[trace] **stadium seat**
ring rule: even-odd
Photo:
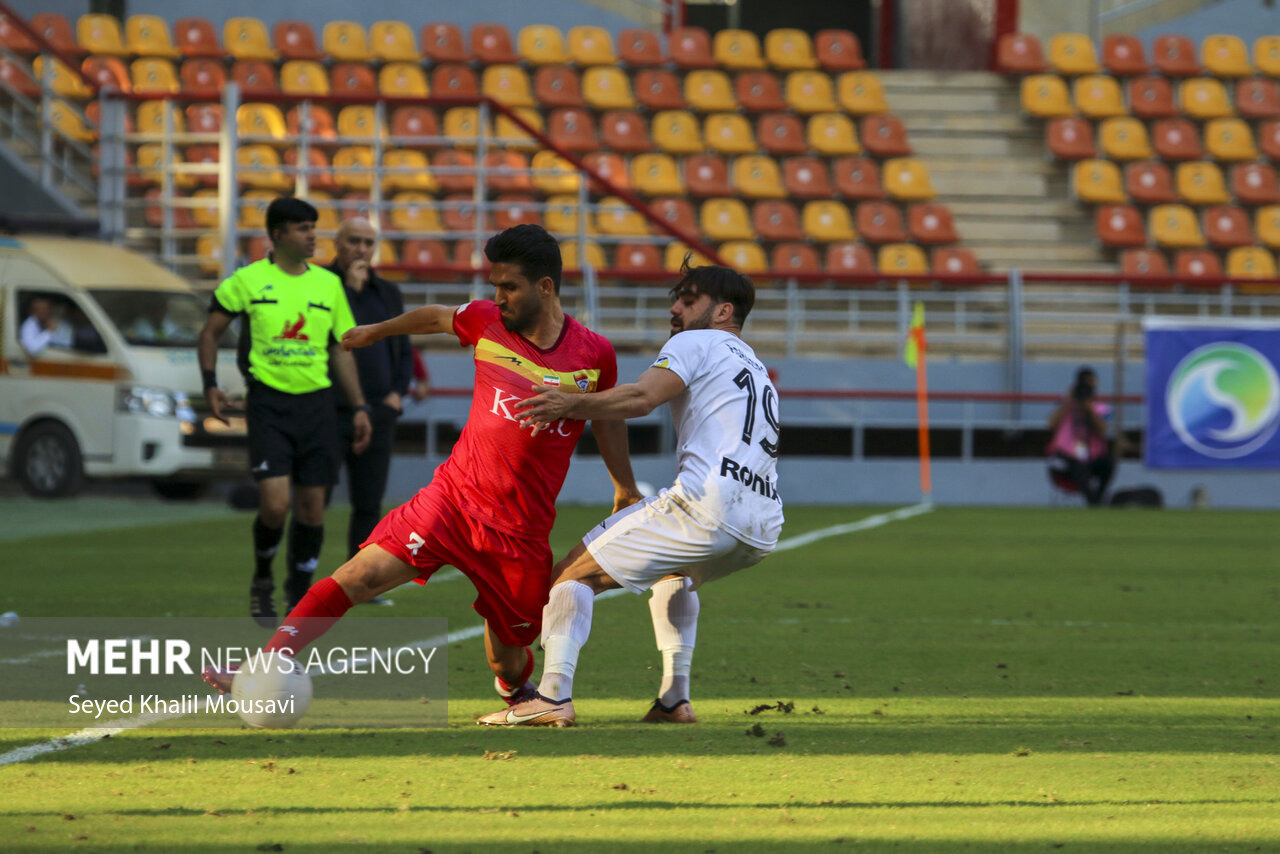
[[[1142,42],[1135,35],[1127,34],[1111,34],[1104,37],[1102,51],[1102,62],[1105,70],[1118,77],[1125,77],[1146,74],[1149,68]]]
[[[1221,250],[1236,247],[1251,245],[1255,242],[1249,218],[1243,209],[1233,205],[1223,205],[1210,206],[1203,213],[1203,227],[1205,237],[1213,248]]]
[[[223,115],[223,106],[219,103],[197,103],[188,105],[185,111],[186,124],[190,133],[216,133],[221,130]]]
[[[443,193],[473,192],[476,181],[475,169],[476,163],[474,155],[468,151],[448,148],[432,156],[432,170]],[[530,189],[532,183],[530,178]]]
[[[475,73],[468,66],[452,63],[438,65],[432,70],[430,87],[430,91],[436,95],[471,96],[479,95],[480,89]]]
[[[332,94],[336,97],[369,97],[377,95],[379,91],[378,82],[371,67],[367,64],[345,62],[335,65],[330,72],[330,85]]]
[[[1051,74],[1037,74],[1022,78],[1020,99],[1023,110],[1030,115],[1037,118],[1049,118],[1073,115],[1073,109],[1065,82],[1058,76]]]
[[[1201,61],[1207,72],[1218,78],[1231,78],[1244,77],[1253,73],[1245,43],[1240,37],[1234,35],[1214,34],[1203,37],[1201,45]]]
[[[757,124],[757,139],[760,146],[768,153],[779,156],[806,154],[808,149],[804,128],[797,117],[788,113],[769,113],[759,117]]]
[[[660,111],[652,117],[652,131],[655,143],[660,149],[673,154],[689,154],[701,152],[705,149],[697,121],[692,114],[686,111]]]
[[[981,269],[979,263],[971,250],[961,247],[936,247],[931,252],[932,272],[936,274],[960,275],[981,274]]]
[[[753,131],[747,119],[739,113],[715,113],[707,116],[704,125],[704,137],[708,148],[727,154],[743,154],[756,152],[757,146]]]
[[[652,110],[686,109],[688,105],[681,91],[681,84],[673,73],[664,69],[646,68],[637,73],[634,80],[635,96],[639,104],[647,109]]]
[[[350,190],[368,191],[372,188],[375,163],[372,149],[368,145],[343,146],[333,153],[332,164],[334,179],[343,189]]]
[[[457,63],[470,61],[471,57],[463,38],[460,28],[452,23],[437,22],[425,24],[420,31],[420,42],[424,57],[434,63]]]
[[[1275,279],[1277,275],[1276,261],[1267,250],[1257,246],[1238,246],[1226,252],[1226,276],[1236,278]]]
[[[1182,112],[1193,118],[1201,120],[1234,115],[1226,90],[1221,81],[1213,78],[1198,77],[1183,81],[1179,90],[1179,101]]]
[[[182,89],[176,70],[170,60],[159,58],[142,58],[133,61],[131,65],[131,76],[133,91],[139,93],[176,93]]]
[[[378,73],[377,89],[383,95],[397,97],[409,97],[426,98],[430,92],[426,76],[421,67],[416,63],[393,61],[385,64]]]
[[[1234,100],[1237,113],[1244,118],[1251,120],[1270,119],[1280,117],[1280,85],[1275,80],[1267,78],[1248,78],[1237,81]]]
[[[475,241],[471,239],[463,239],[454,242],[451,254],[451,263],[457,267],[469,270],[481,271],[488,263],[481,250],[475,246]],[[540,217],[533,213],[524,214],[532,223],[541,224]],[[514,222],[509,225],[498,224],[497,228],[501,229],[520,223]],[[464,273],[461,280],[465,282],[468,278]],[[495,220],[500,220],[499,216],[495,216]]]
[[[1169,265],[1163,253],[1158,250],[1146,248],[1131,248],[1123,251],[1120,256],[1120,271],[1122,275],[1140,275],[1163,276],[1169,275]]]
[[[184,159],[187,164],[220,164],[219,146],[215,144],[199,144],[186,147],[184,154]],[[220,182],[217,170],[201,174],[193,174],[194,179],[198,185],[210,188],[216,188]]]
[[[594,219],[589,208],[584,208],[578,204],[578,197],[574,194],[561,194],[546,198],[544,214],[544,225],[548,231],[565,236],[577,234],[581,225],[585,234],[596,235]],[[580,221],[585,213],[585,222]]]
[[[914,244],[904,243],[882,245],[879,249],[877,255],[877,267],[881,273],[906,275],[921,274],[926,274],[930,272],[930,266],[923,250]]]
[[[280,72],[280,84],[282,93],[300,95],[330,95],[328,76],[322,66],[317,62],[305,60],[291,60],[282,64]]]
[[[481,80],[481,93],[509,107],[530,107],[535,105],[528,76],[522,68],[514,65],[490,65],[483,69]]]
[[[128,70],[121,59],[111,56],[89,56],[81,63],[81,72],[92,81],[101,89],[112,90],[122,93],[131,93],[133,88],[131,78]]]
[[[384,152],[382,156],[384,175],[382,184],[384,191],[407,190],[433,193],[438,190],[437,184],[429,170],[429,163],[425,154],[418,150],[406,149],[392,149]]]
[[[1184,35],[1167,34],[1158,36],[1154,39],[1152,49],[1153,62],[1159,72],[1168,77],[1178,78],[1195,76],[1200,72],[1193,43]]]
[[[351,21],[329,21],[324,25],[322,36],[324,52],[335,62],[355,62],[368,63],[374,60],[375,56],[371,48],[364,28],[361,24]]]
[[[1046,125],[1046,144],[1049,151],[1057,158],[1071,161],[1095,157],[1097,150],[1094,143],[1093,126],[1087,121],[1077,116],[1052,118]]]
[[[1205,240],[1195,213],[1189,206],[1177,204],[1170,204],[1153,207],[1148,215],[1150,235],[1157,245],[1168,248],[1193,248],[1205,246]]]
[[[649,235],[648,223],[639,212],[615,196],[606,196],[599,201],[596,215],[597,227],[601,234],[619,237],[632,237]]]
[[[404,240],[401,247],[401,264],[425,267],[436,267],[450,264],[450,258],[443,242],[435,239],[421,238],[414,237]]]
[[[199,267],[202,273],[211,276],[218,275],[221,271],[223,251],[220,238],[213,234],[205,234],[198,237],[196,243],[196,254],[199,259]],[[258,246],[264,253],[269,249],[269,245],[259,241]]]
[[[138,133],[160,135],[165,133],[166,105],[168,110],[171,132],[175,134],[184,134],[186,129],[182,111],[175,103],[158,100],[140,102],[136,114],[136,129]]]
[[[647,124],[639,114],[633,111],[608,111],[601,116],[600,125],[602,143],[606,148],[625,154],[647,152],[653,149]],[[696,132],[697,124],[693,122],[693,128]]]
[[[1175,175],[1176,187],[1181,200],[1193,205],[1223,204],[1230,200],[1221,171],[1216,164],[1206,161],[1191,161],[1177,164]]]
[[[699,198],[727,197],[734,193],[730,184],[728,167],[723,158],[714,154],[701,153],[688,156],[683,163],[683,169],[685,184],[690,195]]]
[[[214,59],[222,59],[227,55],[219,42],[218,35],[211,22],[203,18],[185,17],[175,21],[173,29],[174,42],[178,51],[185,57],[198,57]]]
[[[709,239],[714,241],[737,240],[754,240],[755,236],[746,206],[740,200],[732,198],[709,199],[702,203],[700,211],[701,232]]]
[[[809,239],[815,242],[824,243],[851,241],[857,237],[849,210],[843,203],[829,200],[818,200],[805,203],[802,213],[802,221],[804,230]]]
[[[276,149],[268,145],[241,145],[237,149],[237,177],[243,186],[281,192],[292,191],[295,182],[282,172],[280,156]],[[140,147],[138,164],[142,165],[142,152]]]
[[[830,78],[825,72],[809,71],[793,71],[786,76],[785,95],[787,105],[794,111],[801,114],[810,114],[826,112],[833,112],[837,110]]]
[[[1128,84],[1129,104],[1132,115],[1145,120],[1178,116],[1178,109],[1174,101],[1173,91],[1168,78],[1154,75],[1144,75],[1131,79]]]
[[[844,198],[855,200],[877,200],[886,198],[886,194],[880,179],[879,166],[870,158],[853,156],[839,158],[833,161],[832,168],[836,188]]]
[[[335,139],[337,135],[335,120],[327,107],[314,103],[308,103],[305,121],[302,116],[302,105],[291,108],[285,117],[287,131],[291,135],[306,133],[312,137],[312,143],[328,142]]]
[[[1280,249],[1280,204],[1261,206],[1255,213],[1254,221],[1256,233],[1259,241],[1264,245],[1272,249]]]
[[[887,201],[870,200],[859,203],[856,213],[857,230],[864,240],[874,244],[904,242],[908,239],[900,209],[895,205]]]
[[[441,233],[444,229],[433,199],[429,194],[418,192],[403,192],[391,197],[387,219],[389,230],[414,235]]]
[[[607,186],[592,176],[589,181],[589,192],[597,195],[615,193],[618,189],[631,190],[631,183],[626,162],[618,153],[610,151],[597,151],[584,155],[583,160],[584,167],[595,171],[601,178],[609,181],[612,186]]]
[[[450,194],[440,200],[439,211],[444,231],[452,233],[463,233],[474,234],[477,223],[476,210],[473,197],[468,193]],[[491,227],[491,216],[486,216],[485,221],[481,226],[482,231],[488,231]]]
[[[1100,70],[1093,43],[1088,35],[1079,33],[1059,33],[1049,39],[1048,55],[1050,66],[1059,73],[1068,76],[1097,74]]]
[[[879,75],[868,71],[852,71],[840,74],[837,80],[837,100],[842,108],[852,114],[859,115],[890,112]]]
[[[471,53],[481,65],[498,64],[512,64],[518,62],[519,58],[514,49],[511,34],[504,25],[497,23],[480,23],[473,25],[470,32],[471,38]]]
[[[190,198],[198,203],[190,209],[190,216],[194,227],[209,229],[217,229],[221,223],[218,195],[216,190],[206,188],[194,191]],[[255,230],[261,227],[261,218],[251,227]]]
[[[227,82],[226,70],[222,62],[209,58],[192,58],[185,61],[180,68],[179,75],[182,89],[188,92],[207,92],[220,94]]]
[[[568,53],[570,61],[580,66],[607,65],[616,65],[618,59],[614,49],[612,37],[607,29],[596,26],[574,26],[568,32]]]
[[[425,138],[440,136],[439,120],[435,112],[429,108],[418,106],[402,106],[395,108],[392,112],[390,131],[394,144],[407,147],[419,146],[424,147],[434,147],[437,143],[428,142]]]
[[[620,60],[632,69],[653,67],[663,64],[664,58],[661,43],[657,34],[651,30],[638,28],[627,28],[618,33],[618,49]]]
[[[315,193],[339,192],[342,187],[334,178],[329,158],[320,148],[308,148],[307,167],[307,191],[311,196],[311,202],[316,203]],[[298,168],[299,149],[291,148],[286,150],[283,159],[286,167]],[[318,223],[318,228],[336,229],[338,223],[334,222],[331,226]],[[322,221],[327,215],[322,209],[321,214]],[[301,182],[301,174],[296,179]]]
[[[755,203],[752,209],[752,224],[761,241],[772,243],[787,241],[800,241],[805,239],[805,234],[801,226],[800,214],[791,202],[782,200],[763,200]]]
[[[816,157],[800,156],[787,158],[782,161],[783,182],[786,194],[795,198],[805,200],[824,198],[830,198],[834,192],[826,162]]]
[[[595,269],[603,269],[608,266],[607,259],[603,249],[598,243],[591,241],[586,242],[580,258],[578,242],[574,240],[567,240],[562,245],[562,250],[564,261],[564,270],[581,270],[585,264]]]
[[[1204,154],[1196,126],[1184,118],[1169,118],[1156,121],[1152,129],[1152,142],[1156,152],[1160,158],[1169,161],[1195,160],[1203,158]]]
[[[914,153],[908,141],[905,126],[900,118],[891,114],[881,114],[863,117],[861,128],[861,141],[869,153],[876,157],[883,158],[909,156]]]
[[[1231,193],[1239,203],[1247,205],[1266,205],[1280,203],[1280,180],[1272,164],[1259,162],[1257,163],[1237,163],[1231,167],[1229,180]]]
[[[237,131],[239,135],[256,141],[283,141],[287,135],[286,123],[283,115],[275,104],[248,102],[240,105],[236,112]]]
[[[614,254],[614,268],[620,271],[633,272],[656,270],[662,269],[662,257],[658,247],[649,244],[627,243],[617,244]]]
[[[1222,275],[1221,260],[1215,252],[1205,249],[1182,249],[1174,254],[1174,275],[1198,278],[1218,277]]]
[[[6,16],[0,15],[0,42],[9,52],[18,54],[19,56],[28,57],[39,53],[41,49],[36,43],[25,31],[21,30]]]
[[[367,144],[377,136],[387,136],[387,128],[378,126],[375,108],[367,105],[350,105],[340,109],[338,114],[336,125],[337,134],[343,138],[344,142],[356,141]]]
[[[682,242],[677,241],[667,245],[664,254],[664,267],[667,271],[675,273],[680,271],[687,257],[690,266],[697,266],[710,264],[711,260],[701,253],[694,250]]]
[[[1096,74],[1079,77],[1074,82],[1074,101],[1076,109],[1082,114],[1091,119],[1099,119],[1128,114],[1119,84],[1115,78],[1108,75]]]
[[[1141,215],[1136,208],[1130,205],[1106,205],[1097,207],[1095,214],[1095,232],[1102,243],[1110,247],[1141,247],[1147,243],[1146,231]]]
[[[728,76],[723,72],[718,70],[701,69],[690,71],[684,81],[684,98],[691,109],[701,112],[733,111],[738,108]]]
[[[1004,33],[1000,38],[997,46],[996,65],[998,70],[1007,74],[1027,74],[1042,73],[1048,69],[1039,40],[1034,35],[1019,33]]]
[[[748,30],[736,29],[722,29],[715,33],[713,39],[713,57],[720,66],[729,70],[737,70],[760,69],[765,67],[759,40],[755,33]]]
[[[369,192],[353,191],[345,194],[337,201],[338,211],[340,218],[362,217],[367,218],[374,217],[376,213],[373,208]]]
[[[85,100],[91,97],[93,93],[80,76],[69,69],[60,59],[54,58],[50,67],[50,87],[55,95],[76,100]],[[43,80],[46,56],[36,56],[32,62],[33,77],[35,81]],[[35,86],[35,92],[40,92],[39,88]]]
[[[1071,192],[1074,197],[1083,202],[1092,204],[1115,203],[1123,203],[1128,201],[1128,197],[1123,187],[1119,167],[1111,160],[1085,159],[1075,163],[1072,172]]]
[[[925,245],[930,245],[954,243],[960,240],[951,211],[943,204],[932,202],[924,202],[910,205],[907,218],[909,233],[913,242]]]
[[[422,56],[415,42],[413,33],[406,22],[393,20],[381,20],[373,23],[370,28],[369,37],[369,45],[376,58],[385,63],[401,62],[414,63],[421,62]]]
[[[855,34],[847,30],[839,29],[827,29],[816,32],[814,39],[814,45],[818,63],[827,73],[838,73],[848,71],[857,71],[867,67],[859,42]]]
[[[558,28],[550,25],[536,24],[523,27],[517,36],[517,47],[520,58],[531,65],[556,65],[563,64],[569,60],[562,35]]]
[[[725,264],[743,273],[750,275],[764,272],[769,269],[768,259],[763,248],[755,243],[747,241],[729,241],[720,245],[717,250]],[[755,281],[757,288],[761,282]]]
[[[585,103],[582,96],[580,78],[576,71],[566,66],[541,66],[534,73],[534,93],[537,100],[542,107],[550,109],[558,107],[582,107]]]
[[[279,85],[274,66],[264,60],[242,60],[234,62],[231,68],[231,79],[242,88],[242,97],[251,97],[256,94],[275,93],[280,91]]]
[[[861,153],[861,149],[854,125],[848,116],[840,113],[825,113],[811,116],[808,121],[807,137],[810,148],[824,156],[838,156]]]
[[[685,193],[685,188],[682,182],[675,162],[669,155],[660,153],[647,153],[638,155],[631,162],[631,184],[637,192],[650,197],[661,196],[678,196]]]
[[[78,45],[87,54],[123,57],[130,55],[129,49],[125,46],[118,20],[110,15],[104,14],[84,14],[79,17],[76,29]]]
[[[542,147],[542,143],[506,115],[498,114],[494,122],[494,135],[502,142],[498,143],[508,147],[532,151]],[[535,130],[545,134],[545,128],[541,111],[527,107],[515,107],[512,112]]]
[[[923,161],[913,158],[892,158],[883,164],[882,171],[884,186],[889,195],[897,199],[908,201],[925,201],[935,198],[937,194],[932,184],[928,170]]]
[[[650,207],[653,213],[676,230],[683,233],[693,235],[697,233],[697,223],[693,209],[689,201],[683,198],[666,198],[652,201]]]
[[[818,68],[818,63],[814,54],[813,45],[808,33],[799,29],[782,28],[769,31],[765,36],[764,46],[766,59],[769,65],[782,71],[811,70]]]
[[[734,162],[732,168],[733,185],[739,195],[745,198],[756,199],[766,199],[785,198],[786,192],[782,183],[777,161],[770,157],[755,154],[738,157]]]
[[[830,273],[838,274],[851,273],[865,273],[876,272],[875,262],[868,246],[864,244],[851,241],[832,243],[827,246],[825,258],[825,269]]]
[[[1263,35],[1256,38],[1253,45],[1253,61],[1259,73],[1272,77],[1280,76],[1280,35]]]
[[[98,135],[96,130],[87,124],[86,120],[80,112],[64,101],[52,98],[48,106],[50,123],[52,127],[63,135],[75,141],[86,143],[96,140]]]
[[[183,55],[174,46],[165,20],[157,15],[143,14],[135,14],[128,17],[125,22],[125,41],[128,52],[136,56],[149,56],[176,59]]]
[[[1177,202],[1178,198],[1170,171],[1167,165],[1161,161],[1133,161],[1125,167],[1125,189],[1134,202],[1147,205]]]
[[[783,98],[781,85],[776,77],[769,71],[740,71],[735,80],[735,92],[738,102],[746,112],[757,113],[781,111],[786,109],[786,103]]]
[[[1280,120],[1268,120],[1261,123],[1258,128],[1257,143],[1263,156],[1270,161],[1280,160]]]
[[[30,21],[30,27],[47,41],[64,56],[78,60],[86,55],[87,51],[78,44],[67,19],[60,14],[52,12],[42,12],[32,15]]]
[[[487,190],[496,193],[528,193],[533,191],[532,178],[528,171],[530,167],[528,159],[520,152],[509,150],[494,150],[486,153],[483,160],[486,172],[485,179]]]
[[[324,59],[324,55],[319,48],[313,31],[309,23],[299,20],[281,20],[272,27],[273,43],[283,60],[318,62]]]
[[[594,151],[599,148],[595,124],[591,112],[585,109],[576,107],[563,107],[551,111],[548,118],[547,134],[552,140],[569,151],[578,152]]]
[[[1204,127],[1204,142],[1209,155],[1219,161],[1229,162],[1255,160],[1259,155],[1250,127],[1245,121],[1237,117],[1212,119]]]
[[[634,108],[635,102],[632,94],[630,80],[622,70],[616,67],[608,66],[600,67],[590,67],[583,73],[582,82],[583,98],[588,105],[597,110],[625,110]]]
[[[533,155],[530,165],[534,172],[532,179],[535,189],[546,195],[572,194],[578,191],[582,176],[574,166],[555,152],[548,150],[542,150]]]
[[[786,242],[775,245],[770,255],[770,267],[774,270],[782,271],[788,273],[819,273],[822,268],[819,257],[815,249],[807,244],[798,242]]]

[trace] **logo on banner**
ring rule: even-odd
[[[1199,453],[1215,459],[1232,459],[1248,455],[1264,445],[1280,425],[1280,378],[1271,362],[1257,350],[1239,343],[1218,342],[1200,347],[1187,354],[1172,370],[1165,395],[1167,414],[1171,425],[1182,442]]]

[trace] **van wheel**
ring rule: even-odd
[[[151,481],[152,488],[160,497],[171,500],[192,500],[198,498],[207,491],[209,483],[201,481],[189,481],[157,479]]]
[[[74,436],[64,425],[56,422],[43,422],[32,426],[22,434],[16,448],[14,470],[18,480],[30,495],[41,498],[55,498],[72,496],[82,488],[84,481],[82,457]]]

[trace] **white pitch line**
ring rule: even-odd
[[[104,727],[88,728],[51,740],[18,748],[0,755],[0,766],[24,762],[50,753],[90,744],[132,729],[169,720],[184,715],[156,713],[108,722]],[[815,530],[780,541],[775,550],[779,552],[801,547],[826,538],[880,527],[890,522],[909,518],[929,512],[934,507],[929,501],[885,513],[874,515],[858,521]],[[482,624],[465,628],[458,631],[405,645],[409,649],[450,644],[481,636],[485,632]],[[623,589],[612,589],[597,595],[596,600],[618,597],[630,591]],[[451,576],[441,580],[453,580]]]

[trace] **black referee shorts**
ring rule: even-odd
[[[291,476],[293,482],[302,486],[330,486],[334,481],[335,461],[338,457],[336,417],[331,388],[302,394],[289,394],[260,383],[252,383],[247,394],[246,415],[251,473],[255,481],[277,476]]]

